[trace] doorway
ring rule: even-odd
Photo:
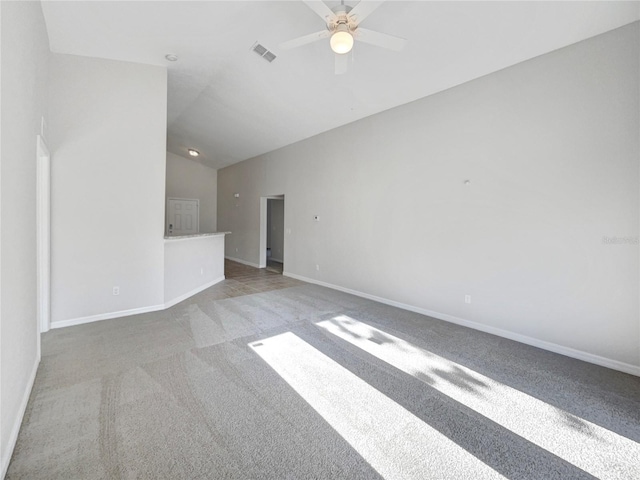
[[[265,268],[270,271],[282,274],[284,266],[285,237],[284,218],[284,195],[277,195],[261,198],[260,239],[260,268]]]

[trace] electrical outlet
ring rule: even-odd
[[[464,300],[466,304],[471,304],[471,295],[465,295]]]
[[[316,270],[319,271],[320,269],[320,267],[317,263],[316,265]]]
[[[113,295],[115,296],[119,295],[120,291],[120,290],[118,286],[114,286],[113,289]]]
[[[238,248],[235,248],[235,252],[238,253]]]
[[[201,267],[200,271],[201,275],[204,275],[204,267]]]

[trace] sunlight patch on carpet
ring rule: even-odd
[[[345,315],[341,315],[329,320],[317,322],[316,325],[402,371],[415,377],[446,395],[514,433],[600,479],[619,478],[619,468],[623,466],[636,474],[633,478],[640,478],[640,444],[597,425],[557,408],[518,390],[502,384],[470,369],[420,348],[411,343]]]
[[[368,463],[386,479],[404,479],[469,478],[471,472],[474,479],[505,478],[404,408],[328,357],[291,332],[286,332],[248,345],[265,361],[351,445]]]

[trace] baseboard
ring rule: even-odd
[[[227,256],[225,256],[225,259],[232,261],[249,266],[256,268],[261,268],[259,264],[254,263],[233,257]]]
[[[223,275],[217,278],[186,293],[163,304],[126,310],[70,319],[51,323],[50,329],[60,328],[95,322],[98,321],[129,316],[134,315],[164,310],[171,307],[180,302],[218,283],[225,279]]]
[[[269,260],[279,263],[283,263],[283,260],[281,259],[276,258],[272,257]]]
[[[395,301],[332,284],[284,271],[283,275],[303,281],[340,291],[388,305],[417,313],[505,338],[580,360],[640,377],[640,367],[568,347],[505,330],[446,314],[429,310]]]
[[[226,279],[223,274],[222,276],[215,279],[192,290],[169,301],[164,304],[164,310],[171,307],[204,290]]]
[[[23,395],[19,410],[10,434],[6,448],[2,453],[0,479],[4,479],[15,447],[20,429],[34,383],[37,371],[40,361],[39,357],[37,357],[28,381],[27,387]]]
[[[51,323],[51,328],[54,329],[94,322],[104,320],[129,316],[143,313],[147,313],[162,310],[165,308],[164,304],[157,305],[126,310],[76,318],[54,322]]]

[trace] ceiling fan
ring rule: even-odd
[[[301,0],[326,22],[326,29],[287,41],[279,45],[281,49],[290,49],[302,46],[317,41],[328,38],[331,49],[335,52],[335,74],[342,74],[346,72],[348,64],[348,58],[346,54],[351,51],[355,40],[393,50],[401,51],[407,41],[402,38],[363,28],[359,26],[370,14],[380,6],[382,2],[365,1],[361,0],[355,7],[346,6],[342,0],[341,4],[331,9],[323,1],[313,0]]]

